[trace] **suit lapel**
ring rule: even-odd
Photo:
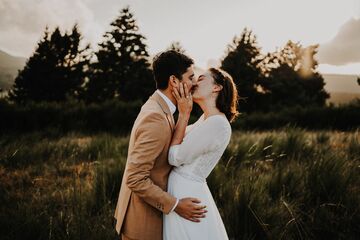
[[[175,122],[172,114],[170,113],[171,114],[166,114],[168,120],[170,124],[171,129],[174,130],[175,126]]]
[[[174,130],[175,126],[175,122],[172,114],[167,104],[163,98],[156,92],[151,96],[152,99],[158,103],[163,111],[166,115],[168,121],[171,129]]]

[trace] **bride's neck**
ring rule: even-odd
[[[201,100],[196,103],[200,106],[204,114],[204,119],[206,119],[210,116],[214,115],[219,114],[221,113],[216,106],[215,100],[211,99],[207,100]]]

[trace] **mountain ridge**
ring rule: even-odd
[[[17,75],[19,70],[20,70],[24,67],[26,62],[26,58],[20,57],[16,57],[9,54],[4,51],[0,50],[0,88],[4,90],[6,90],[10,89]]]

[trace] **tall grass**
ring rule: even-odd
[[[220,208],[230,235],[235,239],[357,239],[360,229],[359,221],[360,183],[359,155],[355,154],[360,150],[359,140],[360,136],[358,132],[350,134],[322,132],[312,133],[297,129],[286,129],[282,132],[258,133],[235,133],[228,150],[210,177],[209,182],[215,198]]]
[[[86,136],[70,134],[61,138],[47,139],[36,133],[22,137],[6,136],[1,139],[0,180],[0,233],[1,239],[112,239],[116,236],[112,228],[113,220],[112,216],[123,173],[128,142],[128,138],[102,134],[94,136]]]
[[[332,131],[311,132],[295,128],[285,128],[278,131],[257,132],[239,131],[233,133],[232,139],[222,158],[207,180],[231,239],[356,239],[360,234],[360,167],[360,135],[359,131],[345,133]],[[45,137],[41,131],[21,136],[7,135],[0,138],[0,238],[2,239],[116,239],[113,216],[126,160],[128,137],[106,134],[86,135],[73,132],[63,136]]]

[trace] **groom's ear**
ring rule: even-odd
[[[179,81],[174,75],[171,75],[169,78],[169,85],[172,89],[174,88],[179,89],[180,82]]]

